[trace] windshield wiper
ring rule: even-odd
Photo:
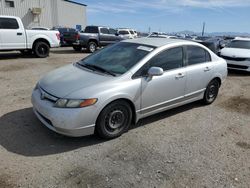
[[[88,68],[89,68],[93,70],[93,69],[101,72],[106,73],[113,76],[116,76],[116,74],[110,71],[98,66],[89,64],[82,64],[85,66]]]

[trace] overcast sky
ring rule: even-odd
[[[152,31],[173,32],[186,30],[197,31],[195,32],[201,31],[203,22],[206,22],[206,32],[246,32],[250,33],[250,0],[74,0],[83,3],[87,5],[87,17],[88,25],[102,25],[114,27],[127,27],[134,28],[140,31],[148,31],[149,26]]]

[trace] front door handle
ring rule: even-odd
[[[20,36],[23,34],[19,32],[18,31],[17,35]]]
[[[179,73],[174,77],[177,79],[179,79],[185,77],[185,74],[183,73]]]
[[[211,70],[211,68],[207,67],[204,69],[204,72],[207,72]]]

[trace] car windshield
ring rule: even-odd
[[[155,47],[140,44],[132,43],[121,42],[116,44],[115,44],[105,48],[95,53],[80,61],[78,64],[87,68],[95,67],[99,70],[101,69],[110,74],[111,73],[121,75],[119,74],[123,74],[126,72],[152,51],[153,51]]]
[[[239,40],[235,40],[233,41],[230,43],[229,43],[227,47],[230,48],[237,48],[246,49],[250,49],[250,41],[243,41]]]

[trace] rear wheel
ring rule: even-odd
[[[96,131],[100,137],[107,139],[111,139],[117,137],[118,137],[128,130],[132,120],[132,111],[130,106],[127,102],[123,101],[115,101],[110,104],[103,109],[99,116],[97,120],[96,127]]]
[[[33,50],[36,56],[40,58],[44,58],[48,56],[49,56],[50,48],[48,44],[44,42],[40,41],[38,43],[37,41],[34,45],[34,46]]]
[[[82,49],[82,47],[80,46],[73,46],[73,49],[76,51],[81,51]]]
[[[88,47],[87,48],[88,52],[92,53],[96,51],[97,50],[97,46],[96,42],[91,41],[91,42],[88,43]]]
[[[218,80],[215,79],[213,80],[209,83],[207,87],[204,95],[203,102],[206,104],[212,104],[215,100],[217,97],[219,90],[220,84]]]

